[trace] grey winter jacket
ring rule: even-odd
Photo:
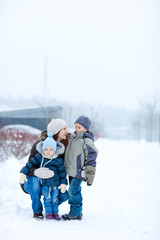
[[[96,161],[97,156],[98,152],[94,144],[94,137],[93,133],[89,132],[77,132],[79,133],[75,133],[70,136],[69,143],[66,149],[64,160],[64,166],[65,164],[67,174],[72,177],[75,177],[82,180],[87,181],[87,184],[90,185],[93,183],[94,175],[95,175]],[[82,172],[85,167],[85,176],[82,176]]]

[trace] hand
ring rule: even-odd
[[[57,188],[60,189],[61,193],[64,193],[66,190],[67,185],[66,184],[62,184]]]
[[[87,186],[91,186],[93,184],[91,184],[87,182]]]
[[[25,180],[27,183],[28,179],[27,181],[27,176],[25,174],[21,173],[19,182],[20,184],[24,184]]]
[[[51,169],[44,167],[40,167],[42,168],[39,168],[34,171],[34,175],[39,178],[43,179],[47,179],[53,177],[54,175],[54,171],[50,170]]]
[[[91,186],[93,183],[95,175],[95,171],[96,171],[95,167],[89,165],[85,167],[85,171],[86,175],[87,186]]]

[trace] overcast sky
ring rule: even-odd
[[[33,95],[44,96],[49,99],[51,97],[67,101],[80,102],[117,106],[128,108],[136,108],[140,98],[148,96],[160,95],[160,0],[154,0],[46,0],[0,0],[0,79],[1,83],[0,90],[0,95],[24,96],[29,97]]]

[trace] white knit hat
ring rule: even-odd
[[[58,118],[57,119],[53,119],[47,126],[47,133],[52,132],[53,134],[54,135],[55,135],[63,128],[67,126],[66,122],[62,119]]]

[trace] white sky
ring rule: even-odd
[[[71,0],[62,0],[58,1],[52,0],[0,0],[0,78],[1,84],[0,91],[0,95],[24,96],[29,97],[33,95],[44,95],[67,101],[111,105],[129,108],[137,108],[139,99],[144,96],[160,95],[160,6],[160,2],[156,0],[83,0],[79,1]],[[47,82],[44,88],[44,61],[47,55],[48,65]]]

